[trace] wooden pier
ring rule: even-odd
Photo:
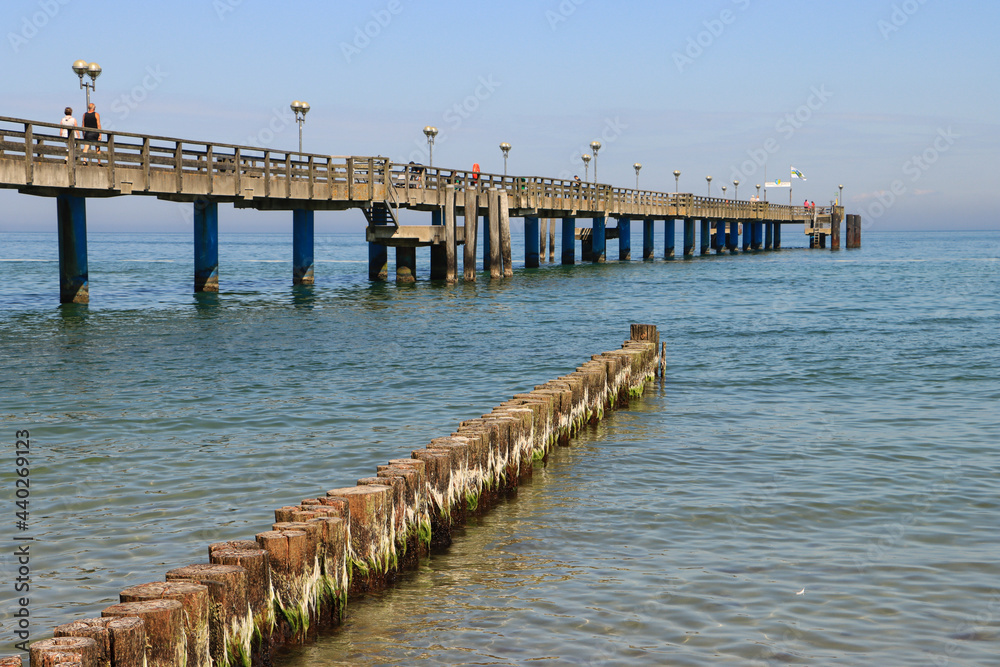
[[[293,281],[298,284],[313,284],[313,223],[315,211],[362,210],[368,222],[369,275],[372,280],[388,279],[388,247],[397,248],[397,281],[415,280],[416,247],[431,247],[431,279],[457,280],[457,246],[465,244],[463,279],[476,280],[475,255],[478,221],[483,217],[483,267],[493,278],[510,274],[510,217],[525,218],[525,267],[538,267],[541,257],[540,220],[562,220],[562,263],[575,263],[577,239],[585,244],[585,261],[605,262],[608,238],[619,238],[619,260],[631,259],[631,220],[643,222],[643,259],[653,259],[654,222],[664,221],[665,258],[674,258],[676,221],[683,221],[683,257],[696,255],[696,221],[700,221],[700,253],[780,250],[782,225],[803,225],[824,246],[839,249],[843,207],[815,210],[796,206],[640,190],[542,177],[510,176],[392,162],[381,157],[319,155],[123,132],[101,131],[101,142],[87,142],[72,132],[60,137],[61,125],[0,116],[0,186],[26,194],[56,198],[60,249],[60,298],[62,302],[89,302],[86,242],[86,198],[145,195],[194,205],[195,291],[218,291],[218,203],[232,203],[236,208],[293,211]],[[431,225],[399,226],[400,208],[432,213]],[[849,229],[848,247],[860,247],[860,224]],[[591,228],[576,228],[577,218],[592,219]],[[617,227],[607,228],[608,218],[617,220]]]

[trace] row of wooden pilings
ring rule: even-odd
[[[568,444],[572,435],[643,392],[648,380],[663,372],[663,353],[656,326],[632,324],[630,338],[618,349],[594,356],[575,371],[512,398],[481,417],[462,422],[451,436],[438,438],[404,458],[392,459],[352,487],[338,488],[275,511],[275,523],[253,539],[210,544],[207,562],[168,570],[163,581],[133,586],[120,592],[120,603],[103,610],[101,617],[77,621],[55,628],[55,637],[30,645],[31,667],[149,667],[254,666],[271,664],[276,648],[315,637],[319,629],[333,627],[343,620],[348,600],[391,585],[400,570],[413,567],[434,548],[450,545],[452,528],[510,495],[554,446]],[[0,667],[21,666],[21,657],[0,659]]]

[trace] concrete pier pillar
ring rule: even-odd
[[[561,263],[564,265],[571,265],[575,264],[575,218],[565,216],[562,220],[561,243]]]
[[[446,247],[443,245],[430,245],[430,279],[435,280],[441,280],[446,278],[447,266]],[[440,226],[444,225],[444,209],[439,209],[431,212],[432,217],[431,226]]]
[[[750,250],[752,243],[752,230],[755,223],[747,222],[743,222],[742,247],[743,252],[747,252]]]
[[[693,218],[684,218],[683,223],[684,227],[683,232],[684,240],[683,257],[691,257],[694,255],[695,241],[695,222]]]
[[[672,259],[675,255],[675,242],[676,220],[672,218],[667,218],[664,223],[664,243],[665,247],[664,254],[664,259]]]
[[[773,226],[773,250],[780,250],[781,246],[781,223],[776,221]]]
[[[600,216],[592,219],[592,262],[597,263],[606,263],[606,217]]]
[[[711,236],[711,222],[707,219],[702,218],[700,222],[700,254],[705,255],[709,254],[711,245],[710,246]]]
[[[293,285],[314,285],[314,211],[307,209],[294,209],[293,217]]]
[[[498,278],[502,277],[503,269],[501,258],[499,194],[496,190],[489,191],[489,228],[488,233],[485,238],[489,238],[489,273],[491,278]]]
[[[727,242],[726,246],[731,254],[736,254],[739,250],[739,227],[740,223],[736,221],[729,221],[729,230],[727,236]]]
[[[771,221],[766,221],[764,224],[764,250],[773,250],[773,233],[774,223]]]
[[[724,253],[726,242],[726,223],[723,221],[715,221],[713,224],[715,228],[715,233],[713,239],[713,249],[718,254]]]
[[[400,246],[395,248],[396,254],[396,282],[401,283],[414,283],[416,280],[416,247],[406,247]]]
[[[71,195],[58,195],[57,200],[57,213],[60,289],[60,303],[89,303],[89,274],[88,267],[85,198]]]
[[[478,194],[472,190],[466,190],[464,204],[464,237],[463,260],[463,279],[473,283],[476,279],[476,258],[478,223]]]
[[[388,280],[388,250],[387,246],[377,243],[369,242],[369,280],[374,281],[384,281]],[[373,206],[371,215],[372,217],[371,224],[377,226],[389,224],[389,211],[383,207],[377,206]]]
[[[630,218],[618,218],[619,248],[619,261],[631,261],[631,222]]]
[[[540,245],[539,218],[530,216],[524,218],[525,261],[525,268],[537,268],[540,264]]]
[[[654,220],[644,219],[643,222],[643,260],[650,260],[654,259]]]
[[[763,244],[763,222],[753,222],[751,225],[751,249],[756,251],[761,249]]]
[[[218,203],[214,201],[201,200],[194,202],[194,292],[218,292]]]

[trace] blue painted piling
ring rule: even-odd
[[[766,221],[764,224],[764,249],[769,250],[773,249],[773,232],[774,224],[770,221]]]
[[[447,248],[443,245],[431,245],[430,250],[430,278],[433,280],[442,280],[447,278]],[[432,218],[431,222],[432,226],[444,226],[443,210],[439,209],[432,211]]]
[[[690,257],[694,255],[695,241],[695,222],[693,218],[685,218],[683,221],[684,226],[683,230],[684,242],[683,257]]]
[[[539,217],[527,216],[524,221],[525,253],[525,268],[537,268],[540,264],[540,247],[539,224]]]
[[[606,263],[606,217],[600,216],[592,219],[592,263]]]
[[[388,250],[387,246],[377,243],[369,242],[369,280],[376,281],[384,281],[388,279]],[[372,206],[372,215],[371,224],[376,226],[389,225],[389,210],[380,206]]]
[[[654,259],[654,220],[644,219],[643,222],[643,260],[650,260]]]
[[[60,292],[60,303],[89,303],[89,278],[87,248],[86,217],[86,198],[70,195],[58,195],[57,200],[57,215],[59,258]]]
[[[575,264],[575,218],[565,216],[562,220],[562,232],[561,236],[562,250],[562,265],[571,265]]]
[[[730,253],[734,254],[738,252],[739,240],[739,222],[735,221],[731,221],[729,224],[729,231],[727,237],[727,247]]]
[[[751,242],[753,223],[746,222],[748,223],[743,223],[742,250],[745,252],[749,251],[751,246],[752,240]]]
[[[676,221],[669,217],[664,223],[664,244],[665,248],[664,255],[664,259],[672,259],[675,255],[675,239]]]
[[[300,285],[314,285],[314,211],[307,209],[294,209],[293,214],[293,284]]]
[[[711,229],[711,222],[706,219],[701,219],[700,223],[700,255],[708,255],[710,251]]]
[[[491,252],[490,225],[490,216],[488,211],[482,218],[482,226],[483,254],[482,259],[483,267],[483,271],[489,273],[491,266],[490,256]]]
[[[781,246],[781,226],[780,222],[775,222],[773,226],[774,227],[773,236],[773,250],[780,250]]]
[[[751,250],[760,250],[763,243],[763,222],[753,222],[751,225]]]
[[[194,292],[219,292],[218,275],[218,203],[214,201],[200,200],[194,202]]]
[[[631,260],[631,222],[629,218],[618,218],[619,244],[619,261],[627,261]]]
[[[396,281],[400,283],[412,283],[416,281],[416,247],[410,247],[400,246],[396,248]]]
[[[717,221],[713,223],[715,229],[715,233],[713,247],[717,254],[723,253],[726,243],[726,223],[723,221]]]

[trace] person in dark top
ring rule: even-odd
[[[84,128],[88,128],[101,129],[101,123],[100,116],[95,109],[95,104],[89,103],[87,112],[83,115],[83,124]],[[100,133],[93,131],[84,130],[84,142],[83,149],[84,153],[88,152],[92,144],[96,153],[99,153],[99,147],[97,143],[100,138]]]

